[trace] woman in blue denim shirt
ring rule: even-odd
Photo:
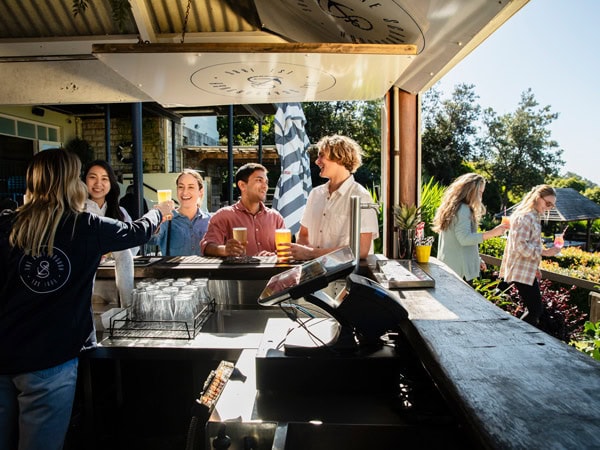
[[[207,230],[210,215],[199,208],[203,195],[203,180],[199,173],[192,169],[184,169],[178,176],[176,182],[178,199],[180,205],[178,209],[174,210],[172,220],[163,224],[149,243],[159,246],[163,256],[201,255],[200,242]]]

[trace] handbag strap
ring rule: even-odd
[[[167,254],[164,256],[170,256],[170,247],[171,229],[171,225],[172,221],[170,219],[168,222],[167,233],[166,252]]]

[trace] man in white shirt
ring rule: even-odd
[[[294,260],[310,260],[350,244],[351,196],[359,196],[362,203],[374,203],[368,191],[354,180],[353,174],[361,164],[361,147],[353,140],[345,136],[335,135],[322,138],[317,144],[318,152],[316,163],[320,170],[320,176],[329,179],[327,183],[312,190],[309,195],[303,216],[297,242],[291,245],[290,251]],[[360,244],[360,258],[364,259],[372,250],[373,242],[379,235],[377,212],[373,208],[361,209]]]

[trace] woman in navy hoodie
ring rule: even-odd
[[[94,277],[102,255],[112,251],[127,249],[147,242],[163,217],[168,215],[173,207],[173,202],[165,202],[136,221],[128,223],[83,212],[88,190],[80,179],[81,163],[76,155],[61,149],[51,149],[36,154],[26,170],[26,202],[15,211],[4,211],[0,217],[0,449],[61,449],[68,429],[77,378],[78,355],[85,350],[95,347],[96,343],[91,302]]]

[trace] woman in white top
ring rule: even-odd
[[[83,179],[88,191],[88,198],[86,202],[86,210],[99,216],[111,218],[127,222],[133,221],[125,209],[119,205],[120,188],[114,170],[106,161],[97,160],[90,163],[84,172]],[[112,252],[115,263],[115,281],[119,295],[121,307],[128,307],[131,303],[132,293],[134,285],[134,271],[133,256],[137,254],[138,248]]]

